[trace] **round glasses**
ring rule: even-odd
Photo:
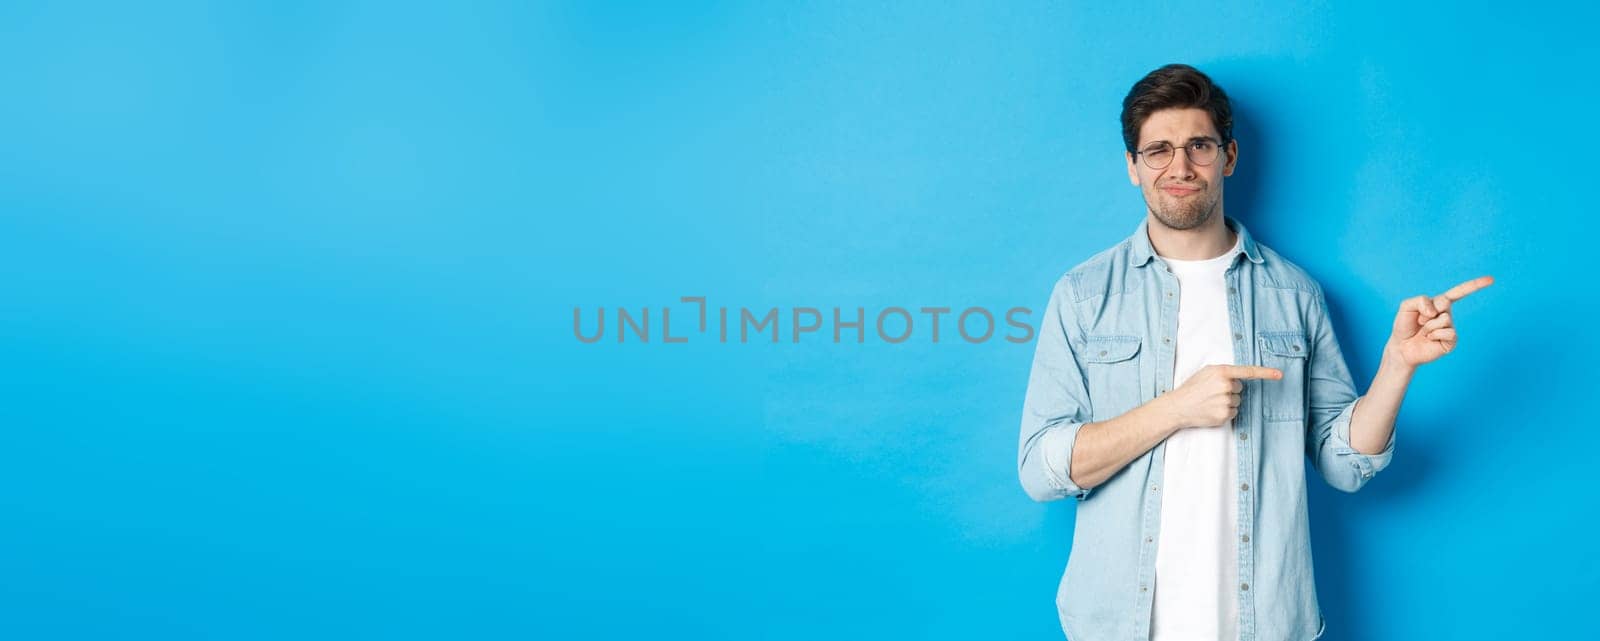
[[[1207,138],[1199,138],[1191,141],[1183,147],[1190,162],[1198,166],[1210,166],[1218,158],[1221,146],[1217,141]],[[1159,141],[1146,146],[1135,153],[1143,158],[1144,163],[1153,170],[1163,169],[1170,165],[1176,154],[1176,148],[1164,141]]]

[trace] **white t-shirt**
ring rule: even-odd
[[[1236,460],[1232,420],[1221,427],[1185,428],[1165,439],[1163,495],[1155,571],[1151,641],[1234,641],[1237,637]],[[1220,257],[1191,261],[1163,258],[1180,283],[1173,387],[1179,386],[1205,365],[1234,363],[1224,273],[1241,250],[1239,243]]]

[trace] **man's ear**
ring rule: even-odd
[[[1127,169],[1130,182],[1135,186],[1139,186],[1141,184],[1133,154],[1125,151],[1125,158],[1127,165]]]
[[[1230,140],[1225,151],[1227,160],[1222,172],[1223,176],[1231,176],[1234,172],[1238,157],[1238,150],[1237,139]]]

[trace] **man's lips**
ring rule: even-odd
[[[1161,189],[1170,195],[1179,196],[1185,196],[1193,194],[1201,190],[1197,187],[1180,187],[1168,186]]]

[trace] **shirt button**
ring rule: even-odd
[[[1242,340],[1242,334],[1238,333],[1234,333],[1232,337],[1236,340]]]
[[[1246,432],[1241,432],[1243,431],[1239,432],[1238,437],[1241,441],[1246,440],[1248,440],[1248,433]]]
[[[1152,485],[1151,487],[1151,491],[1154,492],[1158,491],[1158,486],[1156,485]]]
[[[1236,291],[1235,287],[1229,285],[1228,289],[1228,293],[1232,294],[1237,292]]]
[[[1163,343],[1170,343],[1170,337],[1163,337]]]
[[[1103,350],[1099,352],[1099,356],[1103,357],[1107,355],[1109,351]]]
[[[1251,540],[1248,534],[1246,534],[1241,537],[1243,542],[1247,543]]]
[[[1148,536],[1145,540],[1146,543],[1150,543],[1153,542],[1153,538],[1149,537]]]
[[[1241,591],[1246,591],[1250,588],[1249,587],[1248,583],[1241,583],[1240,587]]]
[[[1242,483],[1240,487],[1241,491],[1248,491],[1249,489],[1249,484],[1247,483]]]
[[[1141,585],[1140,587],[1140,591],[1142,592],[1146,592],[1147,590],[1147,586]]]

